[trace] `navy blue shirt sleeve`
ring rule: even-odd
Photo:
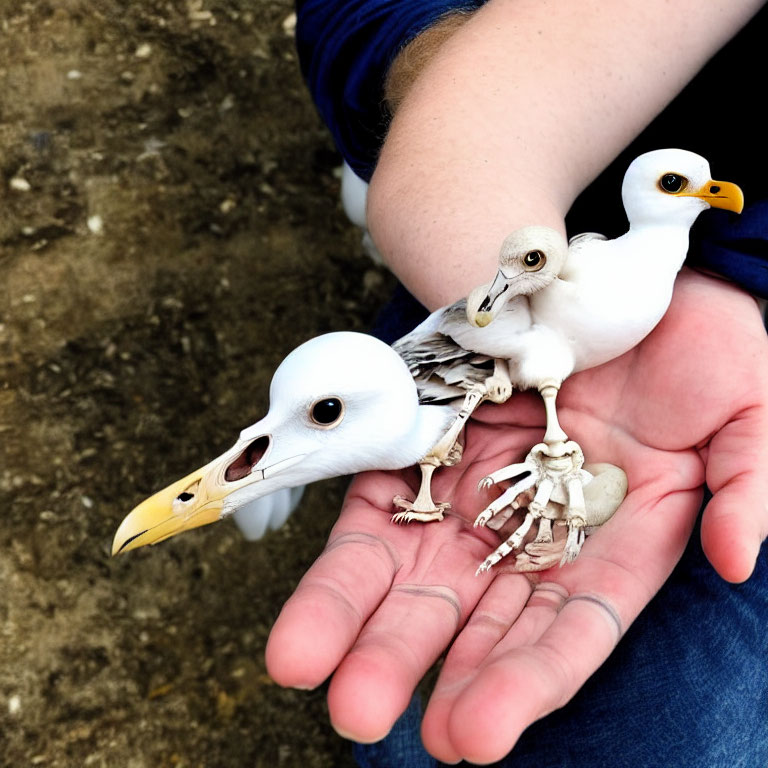
[[[566,221],[569,232],[600,231],[613,238],[627,229],[619,192],[623,175],[631,159],[643,152],[662,147],[682,147],[706,156],[716,177],[735,182],[745,191],[746,207],[741,217],[722,211],[708,211],[700,216],[693,229],[688,264],[718,273],[757,295],[768,299],[768,208],[764,180],[766,149],[759,73],[764,70],[764,41],[768,32],[768,9],[762,9],[742,31],[712,59],[674,101],[667,107],[576,201]],[[393,59],[409,41],[448,12],[477,10],[485,0],[297,0],[297,45],[302,72],[320,114],[328,126],[340,153],[361,179],[370,180],[389,123],[382,88]]]
[[[457,10],[473,10],[483,4],[481,0],[297,0],[296,40],[302,72],[319,112],[331,131],[338,150],[356,173],[365,180],[370,180],[386,131],[388,118],[384,102],[383,85],[391,63],[405,44],[444,15]]]

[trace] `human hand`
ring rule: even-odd
[[[489,762],[505,756],[527,725],[568,701],[613,649],[622,634],[663,583],[679,558],[695,521],[705,480],[714,494],[702,520],[702,546],[720,575],[735,582],[747,578],[768,527],[768,404],[768,342],[752,299],[726,285],[689,271],[680,276],[671,308],[658,328],[637,349],[602,367],[571,377],[558,397],[558,412],[565,431],[582,445],[589,461],[609,461],[623,467],[629,478],[629,494],[617,514],[586,542],[575,564],[536,574],[514,574],[503,564],[476,578],[476,567],[498,541],[490,531],[471,528],[470,522],[492,497],[493,490],[477,492],[477,482],[496,468],[520,457],[542,436],[544,410],[535,394],[521,394],[504,406],[483,407],[468,427],[463,462],[434,475],[434,499],[451,501],[456,515],[438,524],[399,526],[390,524],[392,495],[414,493],[416,472],[368,473],[355,479],[325,551],[304,578],[278,618],[267,648],[268,670],[283,685],[313,688],[333,673],[328,695],[331,720],[341,734],[366,743],[383,737],[406,706],[415,687],[430,665],[451,645],[425,715],[421,733],[428,750],[443,761]]]

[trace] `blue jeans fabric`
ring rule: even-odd
[[[732,585],[719,578],[702,553],[698,525],[680,563],[664,586],[627,632],[613,654],[566,706],[528,727],[511,753],[496,766],[508,768],[767,768],[768,759],[768,544],[763,544],[754,575],[743,585]],[[355,755],[362,768],[433,768],[440,764],[425,751],[419,738],[420,703],[416,697],[386,739],[373,745],[355,745]]]

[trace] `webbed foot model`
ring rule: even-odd
[[[502,544],[483,561],[477,572],[485,572],[507,555],[518,550],[513,570],[520,572],[536,571],[572,562],[578,556],[586,536],[609,519],[625,497],[627,488],[626,474],[619,468],[610,464],[599,464],[583,469],[584,455],[576,443],[569,441],[565,445],[568,451],[561,456],[551,456],[545,443],[536,444],[523,463],[513,464],[480,480],[480,489],[513,478],[513,485],[476,517],[475,526],[487,526],[495,530],[502,528],[518,510],[526,510],[523,521]],[[553,527],[567,529],[565,538],[556,536]],[[529,531],[538,522],[535,539],[530,540]]]

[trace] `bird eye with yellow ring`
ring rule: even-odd
[[[328,428],[334,427],[343,419],[344,411],[344,405],[342,400],[337,397],[326,397],[315,402],[309,409],[309,414],[311,421],[319,427]]]
[[[538,271],[543,268],[546,262],[546,256],[540,250],[534,250],[527,252],[523,258],[523,266],[526,271]]]
[[[677,173],[665,173],[659,180],[658,184],[662,191],[672,194],[676,194],[682,192],[687,186],[689,182],[687,178]]]

